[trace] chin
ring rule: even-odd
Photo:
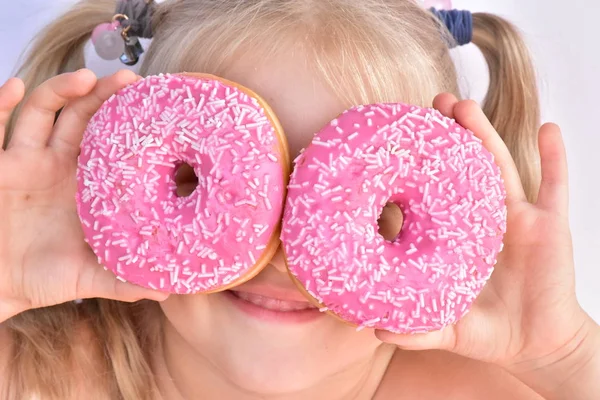
[[[221,352],[212,354],[214,363],[218,364],[225,377],[244,391],[264,395],[274,395],[300,391],[320,384],[325,377],[335,375],[353,365],[371,357],[381,342],[376,339],[372,331],[368,330],[357,332],[355,328],[342,322],[331,316],[321,313],[315,317],[310,315],[294,316],[265,315],[259,310],[255,316],[250,309],[250,315],[235,305],[223,314],[223,326],[219,337]],[[236,301],[240,299],[224,298],[226,302]],[[231,293],[223,293],[222,296],[236,296]]]
[[[273,355],[265,355],[260,358],[246,358],[240,354],[229,355],[223,372],[227,374],[228,379],[243,391],[265,396],[281,395],[301,391],[307,388],[313,387],[319,383],[327,372],[324,368],[322,356],[313,356],[309,354],[301,357],[296,350],[288,351],[278,349],[272,351]]]
[[[325,377],[335,375],[372,356],[381,342],[377,340],[372,331],[367,329],[357,332],[355,328],[321,312],[297,293],[290,290],[281,290],[271,286],[247,285],[238,290],[228,291],[207,295],[173,296],[160,305],[174,329],[191,346],[185,351],[196,353],[210,372],[217,372],[219,376],[245,392],[263,395],[274,395],[299,391],[319,384]]]

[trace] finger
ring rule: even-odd
[[[13,135],[8,147],[20,146],[40,148],[46,146],[54,124],[57,112],[64,107],[69,100],[75,98],[86,95],[93,88],[96,81],[95,74],[89,70],[85,69],[76,72],[59,75],[48,80],[34,90],[24,105],[15,127]]]
[[[25,90],[23,81],[18,78],[10,78],[5,84],[0,87],[0,144],[4,144],[7,126],[11,115],[17,105],[23,98]]]
[[[85,96],[74,100],[70,102],[66,105],[54,126],[53,133],[49,141],[48,145],[61,151],[78,153],[81,140],[89,121],[102,105],[107,100],[120,89],[134,82],[138,79],[134,72],[127,70],[122,70],[113,75],[98,80],[93,90]]]
[[[560,129],[556,124],[545,124],[540,129],[538,141],[541,160],[541,164],[542,178],[537,201],[537,205],[544,209],[566,215],[568,212],[569,200],[567,159],[566,152]]]
[[[481,295],[471,307],[469,312],[455,323],[447,326],[440,330],[425,333],[409,334],[396,334],[385,331],[375,331],[376,338],[384,342],[394,344],[406,350],[443,350],[455,353],[469,358],[480,359],[495,357],[492,353],[494,343],[498,341],[498,335],[506,334],[503,330],[506,324],[505,317],[499,318],[486,303],[485,297]]]
[[[106,270],[96,262],[92,260],[94,255],[91,255],[89,263],[85,266],[78,279],[77,298],[81,299],[96,298],[104,298],[127,302],[134,302],[143,299],[148,299],[158,301],[163,301],[169,297],[169,294],[135,285],[131,283],[118,280],[112,272]]]
[[[454,110],[455,105],[458,103],[458,99],[453,94],[449,93],[442,93],[435,97],[433,103],[433,107],[439,111],[445,116],[452,119],[455,119]]]
[[[485,148],[493,154],[496,165],[500,168],[502,176],[507,193],[507,204],[523,201],[527,201],[517,168],[511,155],[507,147],[477,103],[471,100],[467,100],[457,103],[454,109],[455,118],[457,122],[467,129],[473,132],[475,136],[482,140]]]
[[[438,349],[443,350],[449,350],[453,348],[455,340],[454,328],[450,326],[441,330],[424,333],[399,335],[391,332],[379,330],[375,331],[376,337],[383,342],[397,345],[403,349],[408,350],[419,350],[417,351]]]

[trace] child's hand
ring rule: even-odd
[[[28,309],[53,305],[81,298],[102,297],[131,302],[145,297],[163,301],[167,295],[117,281],[112,274],[98,265],[96,257],[85,243],[75,204],[77,159],[81,138],[89,120],[106,99],[118,90],[138,79],[134,73],[123,71],[98,81],[90,70],[83,70],[52,78],[37,88],[25,104],[5,150],[0,150],[0,322]],[[24,96],[23,81],[11,78],[0,90],[0,143],[4,140],[7,122],[12,111]],[[62,109],[60,116],[55,124],[56,112]]]
[[[379,338],[410,350],[443,349],[468,357],[501,365],[516,374],[525,374],[557,363],[595,342],[599,328],[578,304],[575,293],[573,251],[568,218],[568,191],[566,155],[559,128],[551,124],[544,125],[539,131],[539,144],[542,172],[542,181],[537,202],[533,205],[527,201],[513,160],[506,146],[476,103],[469,101],[458,102],[454,96],[446,94],[437,97],[434,106],[442,112],[476,134],[493,154],[502,172],[507,192],[508,221],[505,245],[493,275],[468,314],[454,326],[450,326],[441,331],[418,335],[395,335],[388,332],[376,332]]]

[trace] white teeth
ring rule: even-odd
[[[255,294],[245,292],[231,291],[235,296],[243,300],[265,309],[284,312],[305,310],[314,308],[312,305],[306,302],[288,301],[275,299]]]

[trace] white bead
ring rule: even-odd
[[[95,29],[92,35],[92,40],[95,50],[99,57],[105,60],[116,60],[124,53],[125,45],[124,41],[121,35],[121,29],[116,27],[112,24],[102,24]]]

